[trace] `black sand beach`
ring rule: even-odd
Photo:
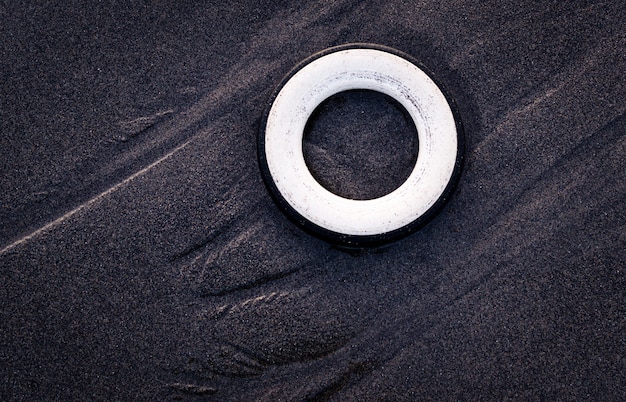
[[[260,0],[214,5],[190,2],[2,2],[0,17],[0,400],[544,400],[622,400],[626,399],[626,9],[622,1],[476,1],[416,2],[394,1],[276,2]],[[350,42],[369,42],[393,47],[421,60],[456,101],[465,129],[465,162],[457,190],[441,213],[416,234],[383,247],[347,252],[301,231],[280,212],[265,189],[256,159],[256,136],[270,93],[295,64],[319,50]],[[415,144],[393,106],[370,93],[340,100],[319,117],[307,146],[321,176],[346,193],[385,194],[390,184],[401,182]]]

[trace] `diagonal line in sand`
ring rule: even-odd
[[[114,192],[123,186],[146,173],[150,170],[171,157],[176,153],[186,147],[193,139],[193,137],[182,144],[178,146],[144,168],[138,171],[97,195],[56,219],[11,243],[0,250],[0,256],[6,253],[17,246],[26,242],[40,235],[57,226],[77,213],[93,205],[108,195]]]

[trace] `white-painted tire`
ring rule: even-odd
[[[287,215],[304,229],[331,242],[347,246],[369,246],[388,242],[407,235],[420,228],[439,211],[451,193],[460,173],[463,145],[461,124],[452,102],[417,62],[407,55],[388,47],[366,44],[350,44],[325,50],[306,59],[290,72],[273,94],[260,128],[258,147],[259,162],[265,183],[276,202]],[[418,134],[419,150],[416,163],[407,180],[397,189],[379,198],[367,200],[350,200],[332,193],[317,182],[308,169],[303,156],[303,132],[308,119],[319,104],[336,93],[354,89],[363,89],[377,91],[392,97],[404,107],[413,120]]]

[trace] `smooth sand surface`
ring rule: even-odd
[[[389,1],[279,2],[261,0],[230,2],[217,6],[158,1],[133,3],[5,2],[0,13],[0,400],[337,400],[623,400],[626,395],[626,87],[626,10],[622,1],[471,1],[419,2]],[[259,122],[273,89],[294,65],[316,51],[348,42],[371,42],[391,46],[412,55],[427,66],[455,99],[466,130],[466,160],[457,190],[442,212],[418,233],[380,249],[346,252],[301,231],[280,213],[265,189],[256,160],[256,139]],[[391,104],[368,94],[336,101],[316,119],[307,148],[319,177],[347,194],[378,194],[404,174],[416,144]]]

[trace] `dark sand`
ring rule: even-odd
[[[6,1],[0,8],[0,400],[154,400],[207,398],[217,400],[623,400],[626,396],[626,51],[626,10],[623,1],[479,1],[415,2],[391,1],[278,2],[261,0],[233,2],[215,7],[177,2],[133,2],[133,7],[94,2],[76,4]],[[274,86],[298,61],[328,46],[358,41],[383,44],[405,51],[423,62],[456,99],[466,130],[466,161],[457,191],[441,214],[415,235],[376,250],[349,254],[300,231],[281,214],[264,188],[255,158],[258,123]],[[319,173],[350,193],[355,171],[390,169],[390,178],[379,174],[357,184],[374,193],[404,173],[402,166],[391,169],[388,156],[412,146],[411,137],[395,131],[399,145],[374,139],[375,148],[348,146],[352,127],[374,127],[364,138],[396,129],[380,99],[364,96],[358,107],[325,115],[311,141],[313,160],[340,160],[341,164],[318,164]],[[362,152],[368,161],[364,166],[353,152]],[[323,135],[333,125],[340,135]]]

